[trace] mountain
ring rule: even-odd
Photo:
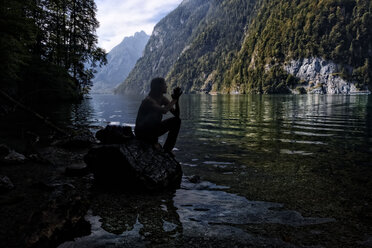
[[[333,0],[314,1],[310,0],[293,1],[287,0],[264,0],[259,2],[258,13],[249,27],[240,51],[238,55],[233,61],[227,73],[224,73],[223,92],[236,91],[242,93],[300,93],[339,94],[368,93],[372,82],[372,28],[372,1],[366,0],[347,0],[343,1]]]
[[[210,7],[210,0],[184,0],[178,7],[164,18],[156,25],[147,45],[144,52],[144,56],[138,60],[134,68],[130,73],[126,80],[114,91],[117,93],[141,93],[148,92],[149,88],[149,83],[152,78],[159,76],[165,77],[184,50],[189,46],[195,36],[197,36],[198,26],[203,25],[203,21]]]
[[[147,45],[145,49],[144,56],[140,59],[125,81],[116,89],[115,93],[144,93],[149,91],[149,83],[151,78],[159,76],[167,78],[167,81],[172,87],[178,85],[183,87],[186,92],[209,91],[211,86],[209,82],[214,79],[210,78],[215,75],[216,68],[224,68],[229,62],[233,53],[237,53],[244,38],[245,27],[254,9],[254,0],[231,0],[227,1],[215,0],[184,0],[176,9],[164,18],[156,25]]]
[[[122,82],[123,82],[133,68],[138,59],[142,56],[145,46],[148,41],[150,36],[149,36],[143,31],[139,32],[135,32],[134,36],[129,37],[125,37],[121,43],[113,48],[107,55],[107,64],[102,67],[97,69],[97,71],[93,80],[93,86],[91,92],[96,93],[108,93],[112,92],[115,87]]]
[[[368,27],[372,26],[372,2],[367,0],[324,0],[320,1],[308,0],[207,0],[203,1],[193,0],[184,0],[180,6],[159,22],[156,26],[145,49],[144,56],[138,61],[126,80],[116,89],[115,93],[148,93],[150,79],[159,76],[165,77],[170,87],[181,86],[186,93],[204,92],[209,93],[304,93],[331,94],[347,94],[367,92],[372,83],[372,29]]]

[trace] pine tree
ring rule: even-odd
[[[98,22],[95,16],[96,6],[93,0],[15,0],[9,1],[1,0],[1,15],[0,20],[1,34],[0,38],[1,80],[1,88],[7,89],[25,97],[35,97],[42,92],[48,92],[44,96],[56,94],[64,98],[75,97],[85,92],[89,87],[93,74],[93,68],[86,68],[85,63],[94,66],[98,63],[106,63],[105,51],[97,47],[97,38],[95,31],[98,26]]]

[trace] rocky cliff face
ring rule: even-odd
[[[342,67],[338,65],[332,61],[327,61],[321,58],[312,57],[312,58],[293,60],[286,64],[283,68],[289,73],[305,82],[299,86],[306,90],[307,93],[314,94],[368,94],[371,92],[365,87],[359,90],[356,86],[354,82],[348,81],[344,79],[340,76]],[[349,72],[347,73],[352,75],[353,67],[346,67]],[[293,91],[295,94],[299,89],[298,87],[297,90]]]
[[[149,37],[144,31],[138,32],[133,36],[124,38],[122,42],[111,50],[108,54],[107,58],[108,62],[106,65],[98,69],[93,80],[92,93],[111,93],[116,86],[125,80],[129,73],[133,68],[138,59],[143,55],[144,48],[148,41]]]

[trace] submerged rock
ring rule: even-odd
[[[94,173],[95,179],[101,186],[113,186],[121,189],[130,190],[147,190],[151,191],[160,190],[167,188],[179,188],[182,178],[182,170],[180,164],[169,154],[162,151],[155,150],[152,145],[135,138],[126,138],[125,143],[121,144],[98,145],[90,150],[84,159],[90,170]]]
[[[12,150],[13,151],[10,151],[8,155],[6,155],[3,159],[4,163],[9,164],[17,164],[24,163],[27,159],[24,155],[19,153]]]
[[[2,175],[0,175],[0,192],[5,192],[10,190],[14,188],[14,186],[10,179],[9,178],[9,177]]]

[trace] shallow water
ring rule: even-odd
[[[283,209],[283,204],[255,201],[249,201],[243,197],[217,190],[223,188],[208,182],[190,183],[185,179],[180,189],[172,194],[163,194],[148,196],[138,196],[110,193],[98,193],[93,204],[93,210],[88,213],[85,219],[91,223],[92,231],[90,235],[78,238],[73,241],[63,243],[59,248],[83,247],[143,247],[154,244],[171,245],[184,245],[183,240],[201,238],[208,241],[209,239],[222,241],[231,240],[240,244],[251,245],[268,245],[280,247],[295,247],[290,244],[276,238],[252,235],[233,225],[242,224],[277,224],[297,227],[334,222],[334,219],[318,218],[307,218],[295,211]]]
[[[202,181],[196,184],[184,181],[181,189],[166,195],[134,196],[97,192],[93,200],[92,210],[87,217],[92,224],[92,234],[64,244],[60,247],[141,247],[150,245],[160,247],[178,245],[190,247],[202,244],[222,247],[247,245],[270,247],[341,247],[355,247],[363,244],[372,237],[372,184],[370,179],[372,175],[372,96],[338,96],[304,95],[268,96],[244,95],[219,96],[201,95],[183,95],[180,102],[182,125],[175,151],[177,160],[181,163],[186,176],[199,175]],[[104,126],[109,123],[133,126],[142,97],[134,96],[93,95],[81,104],[55,111],[45,110],[45,114],[51,114],[51,119],[61,125],[90,125],[95,132],[97,126]]]

